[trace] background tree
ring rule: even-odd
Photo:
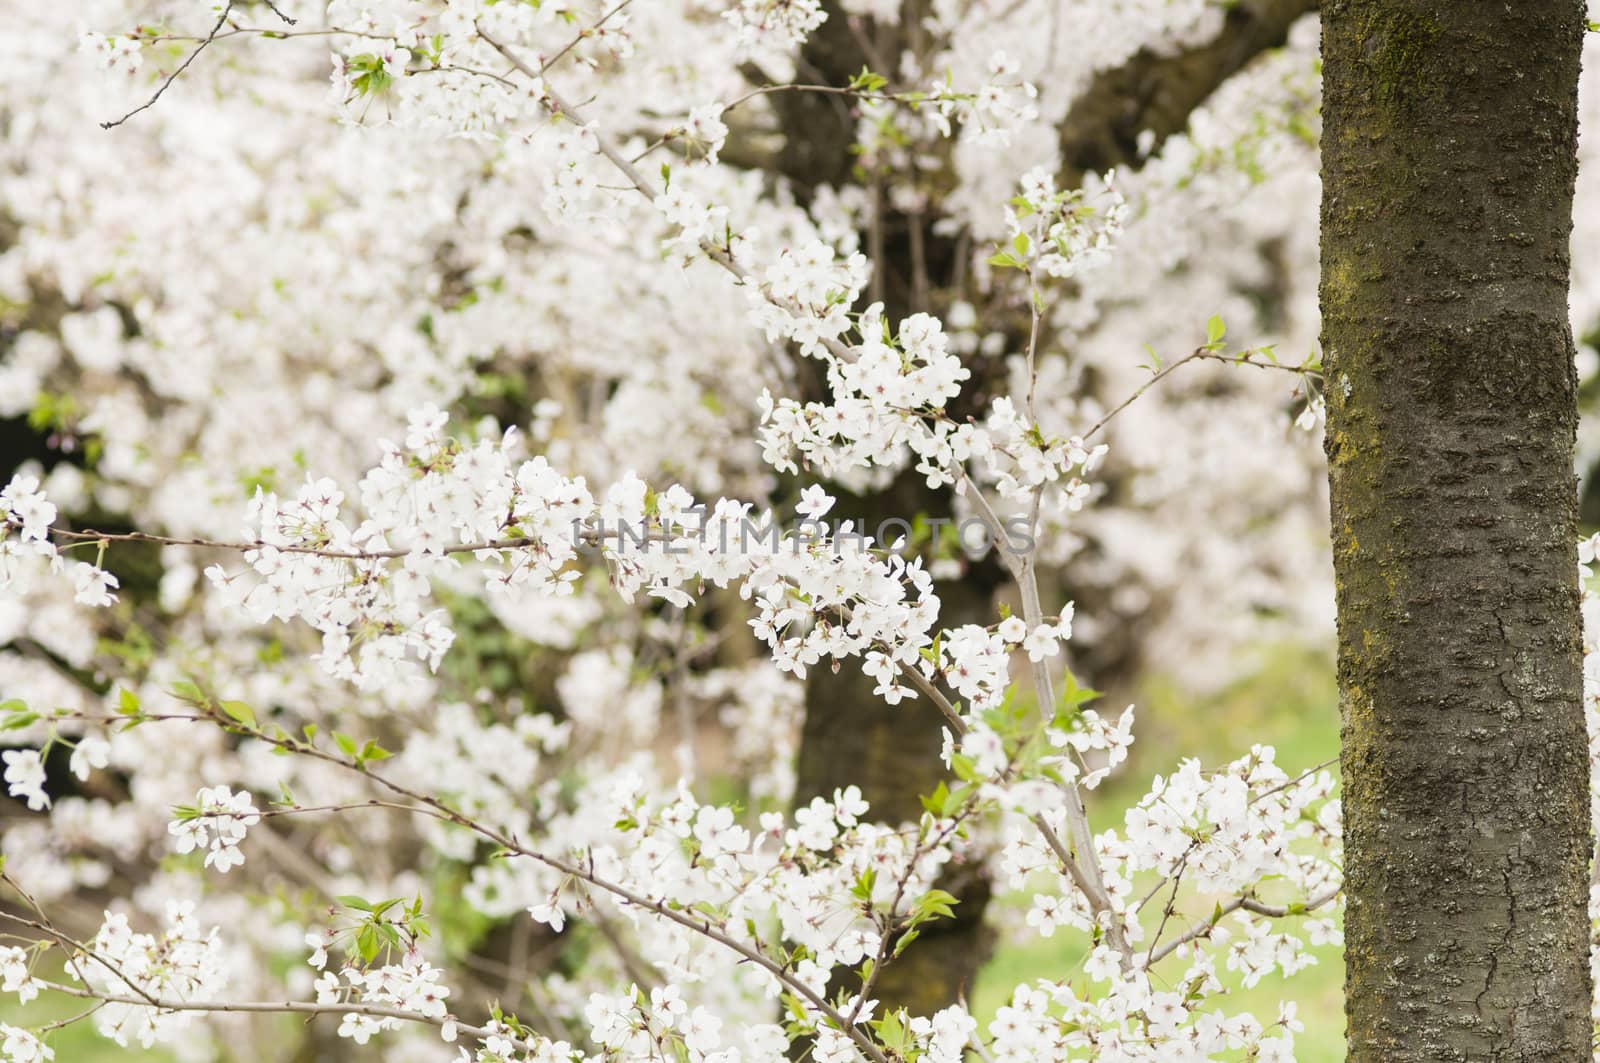
[[[906,168],[889,163],[858,164],[859,110],[835,95],[790,91],[774,99],[783,146],[771,164],[808,204],[821,188],[870,188],[870,208],[861,215],[860,245],[871,249],[873,289],[894,321],[920,310],[946,315],[954,302],[983,302],[984,294],[960,249],[970,238],[945,208],[940,189],[952,179],[950,161],[935,155]],[[1313,0],[1254,2],[1232,6],[1221,23],[1183,45],[1155,42],[1098,73],[1075,93],[1060,123],[1061,187],[1080,190],[1087,174],[1135,170],[1232,76],[1265,51],[1283,46],[1292,23],[1315,6]],[[844,671],[816,670],[807,679],[805,714],[797,758],[796,806],[857,781],[876,816],[890,823],[913,819],[944,774],[939,721],[931,706],[895,706],[873,694],[874,681],[848,665]],[[960,901],[955,918],[926,930],[879,985],[884,999],[931,1011],[966,995],[992,944],[985,917],[990,888],[981,867],[958,867],[944,884]],[[907,55],[920,65],[949,45],[926,32],[924,0],[907,0],[895,21],[874,21],[833,2],[823,5],[827,18],[800,49],[796,81],[845,88],[884,57]],[[945,516],[957,510],[952,492],[929,489],[909,470],[887,487],[846,502],[844,514],[870,529],[887,520]],[[982,559],[965,559],[936,584],[947,624],[989,623],[1005,576],[993,553]],[[1127,640],[1107,639],[1086,663],[1097,684],[1113,687],[1131,684],[1138,651]],[[1028,348],[1030,321],[1025,307],[1012,306],[991,323],[1010,352]],[[962,406],[979,413],[985,393],[1005,390],[1003,366],[981,364]],[[1088,611],[1104,605],[1103,595],[1066,579]],[[941,542],[920,543],[930,560],[939,557]],[[814,395],[825,392],[818,371],[811,382]]]

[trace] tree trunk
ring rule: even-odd
[[[1579,58],[1585,15],[1580,0],[1503,3],[1432,0],[1329,0],[1322,5],[1324,100],[1321,296],[1329,415],[1327,437],[1338,611],[1345,819],[1347,1012],[1350,1060],[1590,1060],[1587,896],[1590,833],[1576,560],[1576,383],[1567,305]]]
[[[858,784],[876,822],[894,824],[918,820],[923,813],[921,797],[932,793],[949,774],[940,758],[946,721],[929,701],[917,697],[892,706],[873,693],[875,683],[852,659],[836,673],[824,665],[813,668],[807,678],[804,721],[797,765],[796,806],[805,806],[814,795],[830,799],[835,789]],[[952,918],[937,919],[921,928],[919,939],[883,968],[873,993],[881,1002],[879,1013],[904,1006],[914,1015],[929,1015],[971,994],[978,969],[991,952],[992,934],[983,923],[992,888],[979,867],[949,867],[937,885],[959,898]],[[938,583],[941,627],[991,623],[999,616],[993,598],[1002,575],[991,560],[972,567],[960,580]],[[841,498],[840,502],[869,534],[886,518],[911,519],[919,509],[937,516],[950,512],[948,501],[927,490],[921,476],[902,476],[890,490],[866,499]],[[833,988],[859,989],[859,980],[853,974],[841,976]]]

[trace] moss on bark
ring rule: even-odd
[[[1324,65],[1323,336],[1329,404],[1327,440],[1339,623],[1347,889],[1347,1011],[1350,1060],[1574,1060],[1590,1058],[1587,898],[1590,834],[1575,548],[1577,533],[1573,455],[1577,394],[1566,302],[1576,137],[1576,87],[1584,14],[1577,0],[1512,5],[1411,0],[1332,0],[1322,5]]]

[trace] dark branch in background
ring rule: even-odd
[[[297,24],[297,20],[284,14],[276,5],[272,0],[260,0],[270,11],[286,24],[292,26]]]
[[[1147,130],[1155,137],[1144,155],[1153,154],[1167,138],[1184,130],[1192,113],[1232,76],[1262,52],[1284,45],[1291,27],[1298,18],[1317,9],[1317,0],[1240,0],[1226,12],[1221,30],[1212,38],[1168,52],[1143,47],[1121,66],[1098,73],[1072,106],[1061,126],[1062,187],[1076,187],[1086,172],[1140,165],[1139,136]]]

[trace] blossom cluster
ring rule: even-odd
[[[227,785],[199,790],[194,804],[177,809],[177,817],[169,825],[175,851],[185,854],[200,849],[205,850],[204,865],[223,873],[245,861],[239,846],[249,828],[260,821],[259,813],[248,792],[233,793]]]
[[[358,1003],[397,1008],[427,1020],[440,1020],[445,1041],[455,1041],[455,1032],[446,1019],[449,987],[442,984],[443,972],[429,963],[414,950],[408,950],[400,962],[366,967],[352,963],[335,972],[324,970],[327,960],[325,949],[319,946],[310,959],[310,964],[321,972],[315,982],[316,1002],[323,1005]],[[397,1017],[370,1014],[363,1011],[351,1011],[344,1014],[336,1031],[338,1036],[364,1045],[377,1033],[401,1028],[404,1022]],[[307,935],[313,940],[319,935]]]
[[[786,52],[798,47],[828,16],[819,0],[739,0],[722,14],[736,29],[739,43],[753,51],[767,50]]]
[[[203,928],[190,901],[169,901],[165,907],[165,926],[160,935],[133,930],[125,913],[109,913],[87,947],[92,956],[75,960],[69,967],[69,974],[89,990],[110,1000],[92,1016],[100,1033],[125,1047],[135,1042],[144,1047],[178,1041],[200,1018],[197,1011],[155,1009],[146,1003],[150,998],[182,1002],[218,1000],[228,985],[228,969],[222,957],[224,947],[217,927]]]
[[[116,600],[112,592],[118,585],[118,579],[98,565],[69,560],[61,555],[50,537],[51,527],[57,516],[57,508],[46,499],[37,476],[22,474],[12,478],[0,492],[0,589],[14,588],[16,593],[24,593],[44,569],[53,574],[68,571],[74,590],[74,599],[79,605],[108,606]]]
[[[1000,257],[1013,268],[1036,269],[1047,278],[1066,279],[1104,262],[1127,221],[1129,206],[1115,184],[1115,172],[1111,170],[1087,189],[1057,190],[1052,172],[1044,168],[1035,168],[1022,175],[1020,193],[1012,199],[1006,215],[1011,247]]]
[[[0,1057],[8,1063],[44,1063],[55,1058],[54,1050],[31,1031],[0,1022]]]
[[[880,647],[902,663],[934,671],[918,654],[931,641],[939,603],[920,561],[832,543],[827,524],[779,535],[769,514],[754,515],[749,504],[723,498],[703,508],[679,484],[655,494],[637,477],[624,478],[596,500],[582,478],[562,477],[540,455],[517,463],[518,434],[513,431],[469,445],[441,435],[443,416],[427,409],[413,413],[404,448],[384,443],[384,461],[361,481],[365,518],[353,522],[342,514],[343,493],[329,481],[309,481],[291,503],[260,492],[251,506],[258,519],[243,573],[213,565],[207,575],[240,607],[261,620],[303,618],[322,633],[322,660],[332,674],[373,688],[386,685],[409,653],[436,667],[452,638],[442,610],[428,606],[431,576],[455,566],[449,554],[475,554],[490,593],[517,590],[571,594],[581,547],[593,541],[610,567],[612,585],[628,600],[640,592],[682,606],[693,601],[689,586],[735,584],[758,610],[750,626],[771,648],[778,667],[800,676],[821,659],[841,660]],[[660,540],[637,548],[595,534],[603,528],[634,529]],[[937,665],[944,672],[964,667],[948,649]]]
[[[20,947],[0,947],[0,992],[16,994],[19,1003],[25,1005],[38,996],[40,991],[39,985],[32,975],[29,952]]]
[[[5,765],[4,778],[10,796],[24,799],[30,809],[38,811],[49,807],[50,799],[44,788],[46,773],[40,752],[31,749],[7,750],[0,754]]]

